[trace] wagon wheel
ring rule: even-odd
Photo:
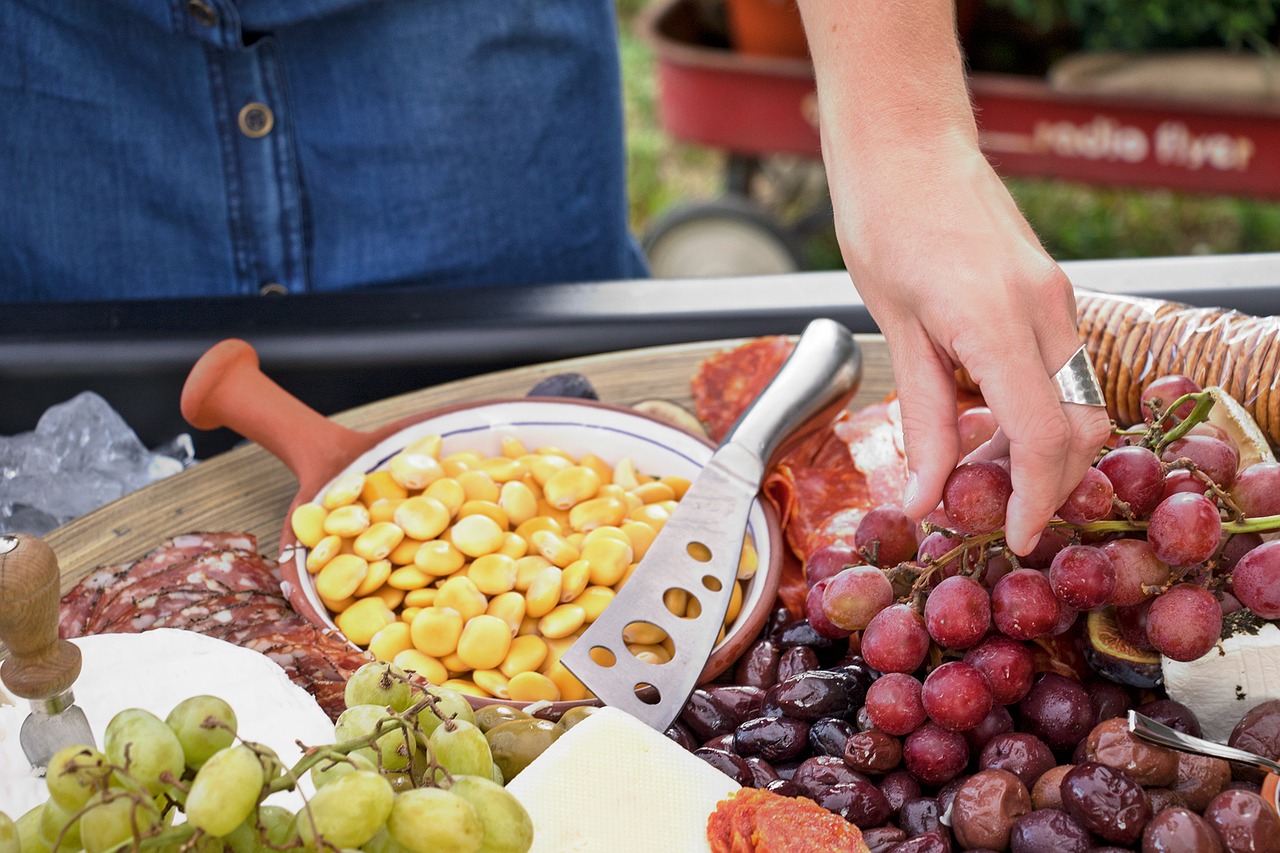
[[[778,274],[799,271],[805,267],[803,254],[795,238],[750,200],[730,194],[714,201],[693,203],[676,207],[655,223],[642,239],[653,276],[658,277],[697,277]]]

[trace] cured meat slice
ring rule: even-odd
[[[844,819],[805,797],[785,797],[767,790],[742,788],[720,801],[708,819],[707,838],[713,853],[870,853],[858,828]]]
[[[756,399],[778,371],[795,346],[787,336],[769,336],[752,340],[737,347],[708,357],[692,380],[695,414],[705,424],[712,439],[719,443],[749,404]]]
[[[105,592],[124,579],[134,564],[130,562],[124,564],[97,568],[84,578],[63,596],[60,603],[58,628],[60,638],[67,639],[86,635],[85,627]]]

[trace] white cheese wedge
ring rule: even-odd
[[[717,802],[740,787],[735,781],[622,710],[605,707],[575,725],[510,782],[507,789],[527,808],[535,828],[531,853],[651,853],[658,851],[689,853],[711,850],[706,835],[706,823]]]
[[[159,629],[138,634],[105,634],[71,640],[82,652],[82,671],[73,688],[77,706],[84,710],[99,749],[107,724],[116,713],[127,708],[145,708],[163,719],[182,699],[201,694],[215,695],[227,701],[236,713],[240,737],[272,747],[288,767],[296,763],[302,755],[295,739],[309,746],[334,743],[333,724],[308,692],[293,684],[279,665],[260,653],[196,633],[170,629]],[[19,743],[19,730],[29,711],[29,702],[0,693],[0,809],[14,819],[49,798],[44,780],[34,773]],[[301,805],[301,797],[281,792],[267,801],[296,808]]]
[[[1164,684],[1171,698],[1186,705],[1197,715],[1206,738],[1225,743],[1243,714],[1262,702],[1280,698],[1280,629],[1273,623],[1265,623],[1256,634],[1233,634],[1201,658],[1188,662],[1180,662],[1162,657]]]

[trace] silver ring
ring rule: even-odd
[[[1058,391],[1059,401],[1091,406],[1106,407],[1103,391],[1093,365],[1082,345],[1058,372],[1053,375],[1052,379]]]

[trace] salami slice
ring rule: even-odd
[[[713,853],[870,853],[858,828],[844,819],[805,797],[785,797],[767,790],[742,788],[720,801],[708,819],[707,838]]]
[[[118,565],[101,567],[94,570],[63,596],[60,604],[58,629],[60,638],[68,639],[85,635],[88,623],[104,594],[127,576],[134,563],[130,562]]]
[[[795,346],[787,336],[770,336],[755,339],[733,349],[713,355],[706,359],[692,380],[695,413],[702,422],[707,425],[710,436],[716,443],[721,442],[743,411],[757,398],[781,367]]]

